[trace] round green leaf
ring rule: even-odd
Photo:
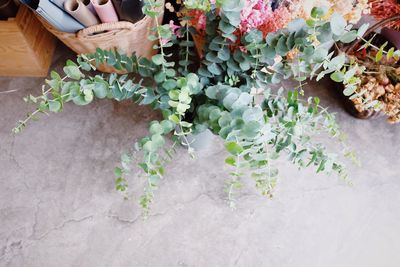
[[[345,28],[347,25],[347,23],[345,19],[340,14],[336,13],[334,13],[331,17],[330,21],[331,29],[334,35],[340,36],[345,33]]]
[[[152,62],[157,65],[162,65],[165,61],[164,57],[160,54],[157,54],[152,57]]]
[[[227,143],[226,142],[225,146],[228,152],[231,154],[236,156],[242,153],[243,152],[243,148],[238,144],[235,142],[232,141]]]
[[[161,126],[158,121],[154,121],[156,122],[151,123],[149,130],[152,135],[157,134],[162,134],[164,131],[163,126],[162,128],[162,124]]]
[[[49,106],[49,110],[52,112],[58,112],[60,111],[62,106],[60,102],[56,100],[49,100],[48,102]]]

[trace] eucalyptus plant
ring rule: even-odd
[[[353,154],[347,146],[333,114],[321,107],[317,96],[302,100],[303,83],[306,79],[315,77],[319,79],[328,74],[338,76],[347,63],[344,55],[330,52],[327,43],[336,41],[349,42],[361,37],[366,29],[353,30],[339,14],[334,14],[328,22],[324,17],[325,8],[313,8],[310,21],[295,20],[286,28],[264,36],[258,30],[252,30],[239,40],[234,33],[238,26],[238,20],[242,6],[240,0],[218,1],[208,6],[206,43],[204,49],[204,58],[197,64],[195,60],[194,43],[189,36],[197,32],[186,23],[180,30],[182,36],[177,38],[169,25],[156,25],[149,39],[161,41],[154,47],[160,51],[150,59],[125,54],[121,52],[98,49],[93,54],[79,55],[76,62],[68,60],[61,75],[53,71],[43,88],[43,94],[37,97],[29,96],[24,100],[38,104],[37,109],[17,124],[13,132],[18,132],[39,113],[62,111],[66,102],[72,102],[77,105],[87,105],[97,98],[107,98],[119,101],[130,99],[142,105],[149,105],[163,113],[163,120],[150,122],[148,135],[135,144],[134,149],[122,155],[121,165],[114,170],[116,177],[116,189],[125,193],[128,187],[126,177],[137,152],[141,151],[143,158],[139,164],[147,181],[147,185],[139,201],[147,215],[154,193],[164,175],[165,164],[172,161],[177,144],[182,143],[191,155],[195,153],[187,136],[209,129],[224,140],[228,155],[225,162],[232,167],[231,178],[227,183],[228,201],[233,207],[235,190],[241,187],[240,180],[249,175],[263,195],[272,196],[279,170],[274,165],[274,160],[284,156],[299,168],[314,166],[317,172],[334,173],[346,180],[347,174],[338,154],[329,153],[323,145],[315,140],[318,135],[326,134],[342,143],[340,153],[353,158]],[[289,91],[272,89],[271,85],[293,78],[299,82],[299,87]],[[92,74],[98,64],[106,64],[127,73],[123,75],[113,74]],[[157,8],[161,4],[154,0],[148,0],[143,12],[157,21]],[[179,46],[179,65],[175,64],[174,58],[165,51],[174,44]],[[174,142],[166,142],[166,137],[172,134]],[[349,84],[352,77],[343,77],[343,81]]]

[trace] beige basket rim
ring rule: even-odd
[[[82,38],[89,38],[96,35],[93,34],[99,33],[103,33],[107,31],[111,31],[116,32],[114,31],[134,30],[141,27],[142,27],[143,24],[147,24],[147,21],[153,19],[147,16],[135,23],[133,23],[126,21],[113,22],[109,23],[104,23],[92,26],[89,27],[81,30],[77,33],[77,37]]]

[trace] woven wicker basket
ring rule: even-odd
[[[150,58],[158,51],[153,49],[153,45],[158,41],[150,41],[147,37],[151,34],[151,30],[155,25],[155,20],[147,16],[135,24],[124,21],[109,23],[104,23],[86,28],[76,33],[68,33],[59,31],[52,26],[39,16],[37,16],[47,30],[53,34],[67,46],[78,54],[93,53],[98,47],[104,50],[115,49],[120,50],[129,55],[135,52],[138,56]],[[98,66],[98,69],[103,72],[113,72],[122,73],[109,66]],[[159,23],[161,23],[164,15],[164,0],[161,1],[163,5],[158,18]]]

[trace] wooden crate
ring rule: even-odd
[[[9,19],[8,21],[0,21],[0,76],[25,76],[42,77],[47,76],[56,44],[56,40],[53,35],[46,30],[31,11],[25,6],[21,5],[16,18]]]

